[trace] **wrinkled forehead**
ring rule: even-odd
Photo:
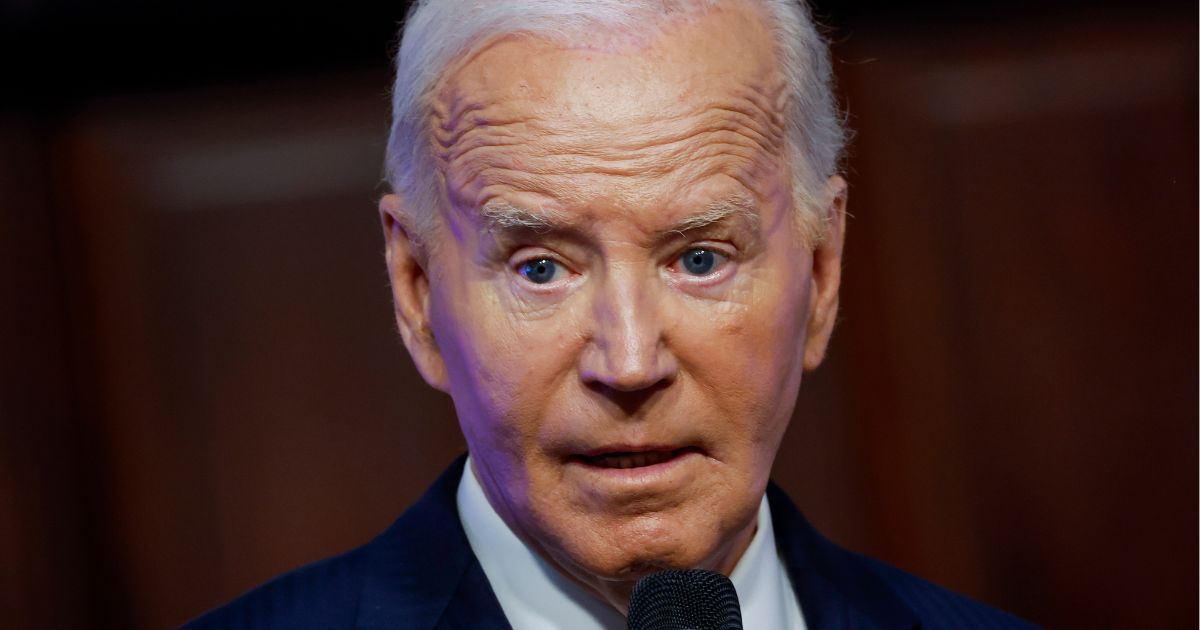
[[[780,78],[773,34],[762,11],[754,3],[737,3],[715,6],[702,13],[658,18],[654,24],[640,26],[605,26],[593,34],[575,27],[554,37],[520,33],[494,34],[467,56],[450,64],[434,87],[434,108],[441,109],[487,97],[531,99],[574,106],[578,112],[604,114],[589,97],[600,91],[604,100],[611,103],[614,91],[627,90],[630,97],[643,82],[652,82],[664,88],[655,95],[665,98],[645,105],[669,105],[672,99],[693,98],[721,77],[761,85]],[[610,72],[626,80],[615,83]],[[569,50],[573,55],[548,54]],[[653,95],[640,92],[642,98]]]
[[[443,176],[450,205],[462,209],[477,209],[498,196],[532,194],[564,201],[584,202],[588,196],[608,197],[607,204],[626,205],[667,195],[682,187],[721,188],[710,180],[723,174],[734,184],[746,184],[782,160],[787,91],[768,24],[750,4],[736,4],[658,28],[654,39],[613,46],[619,40],[605,34],[599,47],[586,39],[571,44],[525,35],[504,35],[453,66],[434,89],[430,132],[433,152]],[[730,185],[720,194],[759,193],[745,186]]]

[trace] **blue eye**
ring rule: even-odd
[[[717,256],[714,252],[704,249],[698,248],[694,248],[686,251],[680,258],[680,262],[685,270],[690,274],[699,276],[711,273],[717,262]]]
[[[550,282],[557,275],[558,265],[555,261],[547,258],[538,258],[523,263],[520,268],[519,273],[530,281],[536,284],[544,284]]]

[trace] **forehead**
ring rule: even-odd
[[[434,155],[443,174],[450,206],[463,210],[477,209],[496,199],[563,210],[600,204],[607,208],[635,209],[679,199],[681,194],[700,197],[747,193],[762,195],[761,179],[781,164],[786,85],[777,65],[773,36],[762,17],[746,2],[666,24],[656,37],[623,45],[571,46],[528,36],[504,36],[451,68],[435,89],[431,119]]]

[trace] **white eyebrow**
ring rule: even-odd
[[[541,208],[536,213],[501,200],[492,200],[482,206],[480,212],[486,223],[489,231],[519,229],[542,233],[563,226],[565,217],[561,213]],[[712,203],[701,212],[678,221],[664,232],[685,235],[689,231],[699,229],[725,221],[732,218],[740,218],[755,226],[759,223],[759,217],[753,199],[747,195],[735,195]]]
[[[538,232],[548,231],[556,226],[562,218],[559,213],[543,209],[536,213],[526,209],[514,206],[506,202],[498,200],[486,202],[482,207],[480,213],[487,223],[489,231],[497,229],[523,229]]]
[[[736,195],[709,204],[703,212],[685,218],[675,224],[669,231],[683,235],[688,231],[702,228],[733,218],[743,218],[753,225],[757,225],[759,218],[753,199],[747,195]]]

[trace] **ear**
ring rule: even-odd
[[[811,277],[810,305],[804,356],[804,370],[815,370],[823,360],[836,321],[841,273],[842,250],[844,241],[846,217],[847,185],[843,178],[835,175],[828,180],[825,191],[823,218],[826,224],[823,237],[813,252],[813,265]]]
[[[414,230],[409,216],[404,210],[401,198],[393,193],[380,198],[379,208],[386,248],[386,261],[393,297],[396,322],[403,341],[418,370],[429,385],[442,391],[449,391],[446,367],[430,326],[431,299],[429,278],[425,270],[428,262],[428,249]]]

